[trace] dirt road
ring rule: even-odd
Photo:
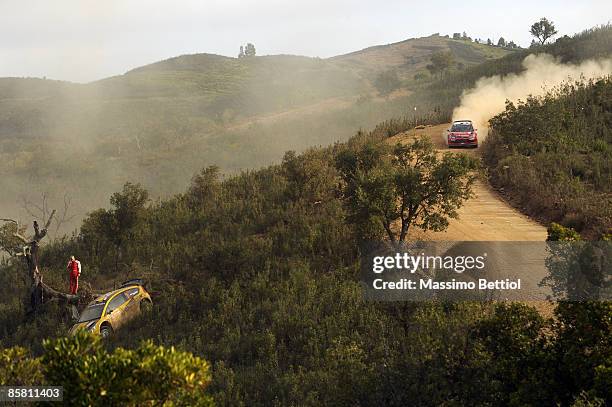
[[[547,238],[546,228],[522,214],[508,204],[484,181],[478,179],[474,186],[475,196],[466,202],[459,212],[459,219],[452,220],[447,230],[443,232],[429,232],[413,231],[409,238],[413,239],[443,241],[543,241]],[[440,151],[448,151],[444,136],[449,125],[445,124],[418,130],[413,130],[399,134],[391,139],[390,142],[406,142],[417,136],[424,135],[429,136]],[[479,155],[478,150],[462,150],[453,150],[451,151]]]
[[[474,197],[465,202],[460,210],[458,219],[451,219],[448,229],[443,232],[423,232],[415,229],[409,235],[408,240],[425,240],[447,242],[458,242],[450,249],[460,253],[472,251],[486,250],[493,265],[488,276],[501,279],[512,277],[521,279],[524,286],[520,291],[502,293],[500,299],[518,300],[533,306],[543,315],[551,317],[553,308],[552,303],[542,300],[550,294],[549,289],[537,286],[548,273],[545,264],[546,253],[544,244],[526,243],[546,240],[547,234],[545,227],[524,215],[508,204],[492,189],[486,181],[478,179],[473,187]],[[446,130],[450,124],[445,124],[407,132],[399,134],[390,139],[391,143],[408,142],[417,136],[424,135],[429,136],[441,153],[449,151],[446,145]],[[479,156],[479,150],[453,149],[452,153],[464,153]],[[464,243],[468,241],[482,242],[477,244]]]

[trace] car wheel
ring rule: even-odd
[[[140,309],[141,313],[145,314],[150,312],[152,308],[152,304],[151,301],[147,300],[142,300],[140,303]]]
[[[113,332],[113,331],[110,325],[106,324],[100,328],[100,333],[102,337],[103,338],[107,338],[111,336]]]

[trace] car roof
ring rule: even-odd
[[[457,120],[453,121],[453,124],[470,124],[473,122],[470,120]]]
[[[131,288],[139,288],[140,286],[141,285],[133,284],[135,285],[130,285],[122,286],[121,288],[111,291],[99,296],[91,303],[89,305],[104,303],[107,301],[116,294],[117,294]]]

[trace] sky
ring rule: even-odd
[[[437,33],[444,35],[464,31],[473,38],[491,38],[496,41],[500,36],[526,47],[531,41],[529,26],[543,16],[555,23],[560,35],[571,35],[591,27],[609,22],[612,17],[612,1],[516,0],[509,2],[484,1],[312,0],[173,0],[0,0],[0,77],[42,77],[79,82],[86,82],[124,73],[133,68],[182,54],[207,53],[236,56],[240,45],[249,42],[255,44],[258,55],[287,54],[328,57],[369,47]]]

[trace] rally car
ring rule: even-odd
[[[70,330],[71,335],[81,329],[85,329],[90,332],[100,335],[105,338],[109,336],[126,323],[146,310],[151,306],[152,302],[150,294],[144,289],[142,279],[135,279],[124,282],[120,288],[100,296],[90,303],[81,313],[77,322]]]
[[[468,147],[477,148],[478,144],[477,129],[474,128],[471,120],[457,120],[453,121],[452,125],[447,131],[447,143],[449,147]]]

